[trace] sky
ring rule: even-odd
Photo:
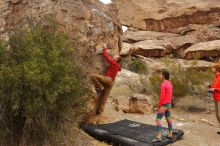
[[[129,27],[123,26],[122,27],[124,33],[128,28]]]
[[[111,0],[99,0],[105,4],[107,4],[111,3]]]

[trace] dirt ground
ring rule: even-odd
[[[220,146],[220,135],[217,135],[216,131],[220,131],[220,127],[215,117],[215,113],[192,113],[181,111],[174,109],[173,110],[172,114],[173,127],[179,129],[183,130],[185,134],[184,135],[183,139],[172,144],[172,146]],[[144,115],[132,114],[128,114],[124,113],[121,111],[116,111],[110,101],[108,101],[103,114],[99,119],[100,119],[100,123],[106,123],[115,122],[120,120],[127,119],[143,123],[150,124],[155,124],[155,113]],[[108,146],[108,144],[103,143],[91,138],[90,141],[90,145],[97,146]],[[163,122],[163,126],[167,126],[165,120]]]

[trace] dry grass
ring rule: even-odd
[[[197,97],[190,96],[186,96],[184,97],[180,97],[182,98],[178,99],[177,104],[177,106],[184,110],[194,112],[200,112],[207,111],[209,105],[208,104],[204,99],[201,99]]]

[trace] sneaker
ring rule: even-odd
[[[161,142],[163,140],[157,137],[153,139],[152,142],[153,143],[157,142]]]
[[[170,140],[171,143],[173,143],[173,136],[171,137],[167,135],[166,138]]]

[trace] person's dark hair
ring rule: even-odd
[[[162,71],[162,74],[166,80],[169,80],[169,72],[167,71]]]

